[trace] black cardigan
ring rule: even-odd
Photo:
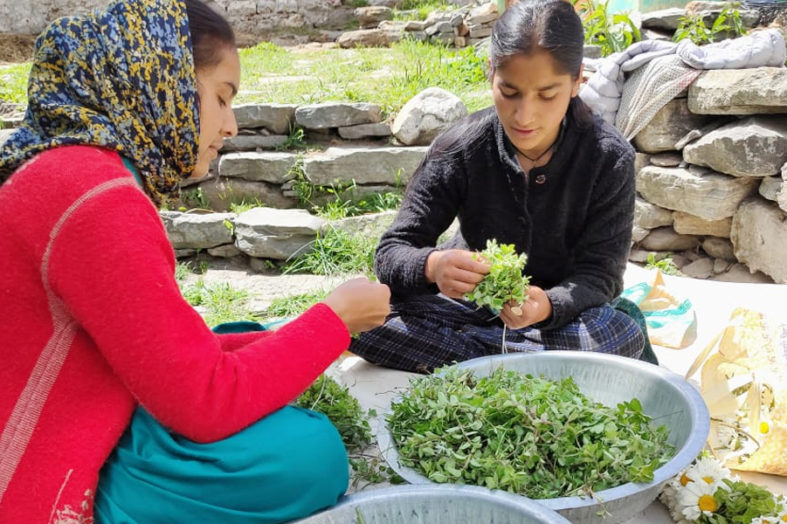
[[[394,222],[382,237],[375,256],[375,270],[381,282],[390,285],[395,298],[417,293],[434,293],[437,288],[428,284],[424,275],[426,258],[434,250],[438,238],[457,216],[460,223],[460,233],[444,246],[478,250],[484,249],[488,239],[514,244],[517,251],[529,255],[525,273],[531,276],[531,283],[545,289],[553,308],[552,317],[538,326],[543,330],[564,326],[585,309],[611,301],[622,291],[622,277],[630,247],[635,199],[634,150],[612,126],[595,116],[589,126],[581,128],[567,115],[564,130],[549,162],[526,175],[517,161],[513,147],[492,107],[471,115],[459,123],[459,138],[438,137],[409,183],[402,206]]]

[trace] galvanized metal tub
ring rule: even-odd
[[[675,454],[670,461],[655,471],[653,481],[649,483],[630,483],[598,492],[594,497],[567,497],[537,500],[541,504],[556,511],[574,523],[588,524],[593,523],[615,524],[629,519],[641,512],[656,498],[666,482],[691,463],[703,447],[708,435],[710,422],[708,411],[699,392],[682,377],[666,369],[643,362],[619,356],[587,352],[561,351],[547,351],[539,353],[519,353],[478,358],[458,364],[462,368],[474,370],[477,376],[486,376],[499,367],[554,379],[572,377],[582,392],[594,400],[610,406],[636,398],[640,400],[644,412],[660,424],[666,425],[670,432],[668,442],[676,447]],[[398,454],[384,414],[378,426],[378,444],[387,463],[410,484],[434,483],[418,471],[399,465]]]
[[[555,512],[529,499],[500,491],[495,491],[476,486],[439,484],[422,484],[384,488],[345,496],[336,506],[297,522],[301,524],[479,524],[565,524],[569,522]]]

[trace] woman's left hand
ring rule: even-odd
[[[500,317],[509,329],[520,329],[545,320],[551,317],[552,313],[552,306],[548,297],[542,288],[535,286],[529,286],[528,291],[528,299],[522,304],[517,304],[512,301],[504,306],[500,313]]]

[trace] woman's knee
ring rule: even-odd
[[[644,335],[634,319],[624,313],[609,306],[600,306],[586,311],[582,314],[583,322],[588,333],[588,338],[595,347],[589,348],[594,351],[619,355],[638,359],[645,345]]]

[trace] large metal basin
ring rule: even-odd
[[[345,497],[336,506],[298,522],[300,524],[509,524],[561,524],[569,522],[553,511],[529,499],[476,486],[439,484],[422,484],[379,489],[355,494]]]
[[[704,446],[709,430],[709,413],[699,392],[679,375],[660,367],[628,358],[588,352],[558,351],[548,351],[539,353],[499,355],[474,359],[458,364],[462,368],[473,369],[477,376],[486,376],[499,367],[554,379],[572,377],[582,392],[594,400],[609,406],[616,406],[619,402],[638,398],[646,414],[669,428],[669,443],[675,446],[676,452],[672,459],[655,472],[653,481],[647,484],[630,483],[598,492],[594,497],[567,497],[537,500],[543,505],[556,511],[574,523],[598,523],[613,524],[628,520],[645,509],[658,495],[665,483],[693,461]],[[386,413],[381,416],[377,438],[384,458],[395,471],[411,484],[434,483],[415,470],[400,465],[397,452],[385,418]]]

